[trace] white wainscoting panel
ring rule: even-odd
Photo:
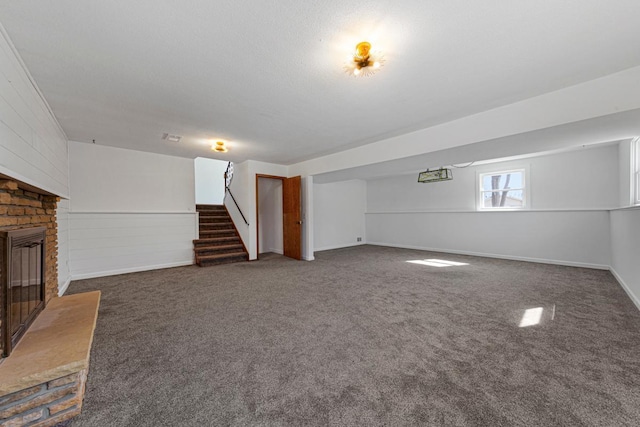
[[[568,211],[471,212],[368,213],[366,217],[367,239],[369,244],[419,249],[556,264],[603,269],[608,269],[610,264],[610,247],[609,214],[608,210]]]
[[[193,264],[193,247],[192,240],[197,237],[197,216],[194,212],[176,213],[151,213],[147,212],[129,213],[81,213],[69,212],[69,243],[70,267],[72,280],[179,266]]]
[[[640,309],[640,206],[632,208],[615,210],[611,211],[611,258],[611,268],[614,275],[639,309]]]

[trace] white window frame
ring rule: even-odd
[[[529,168],[525,166],[509,169],[497,169],[477,172],[476,181],[476,202],[477,210],[482,211],[518,211],[530,209],[530,196],[529,173]],[[487,175],[506,174],[509,173],[522,173],[523,179],[523,184],[522,188],[523,194],[523,207],[517,207],[511,206],[507,207],[483,207],[483,193],[488,192],[483,189],[483,177]]]
[[[632,174],[631,173],[632,179],[631,187],[632,193],[632,200],[634,205],[640,205],[640,137],[638,137],[633,140],[631,144]]]

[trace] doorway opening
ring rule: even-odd
[[[264,253],[278,253],[298,260],[302,259],[301,244],[302,221],[301,216],[301,176],[289,178],[277,176],[256,174],[256,222],[258,257]]]
[[[283,232],[283,179],[273,177],[257,176],[257,217],[258,259],[261,254],[270,253],[284,254]]]

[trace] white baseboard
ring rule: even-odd
[[[356,243],[350,244],[334,245],[317,248],[314,249],[314,252],[318,252],[323,251],[337,249],[350,247],[359,246],[367,244],[366,242],[358,242]]]
[[[640,300],[632,291],[622,278],[615,270],[613,267],[608,268],[612,274],[637,308],[640,310]]]
[[[278,249],[270,248],[268,249],[258,253],[259,256],[265,254],[269,253],[273,253],[277,254],[284,255],[284,251],[282,249]]]
[[[284,251],[279,249],[270,248],[269,251],[269,252],[274,253],[282,255],[284,255]],[[302,259],[307,261],[311,261],[315,260],[315,257],[313,255],[309,256],[302,255]],[[259,255],[261,255],[268,252],[264,252]]]
[[[70,275],[62,285],[59,284],[58,287],[58,295],[59,297],[64,295],[64,294],[68,288],[71,282],[71,277]]]
[[[102,277],[123,274],[146,271],[169,268],[192,265],[194,265],[193,259],[188,261],[184,261],[162,264],[128,268],[124,269],[113,270],[78,274],[71,274],[71,280],[78,280]]]
[[[608,270],[611,268],[607,265],[596,264],[559,260],[555,260],[534,258],[485,253],[436,248],[407,245],[393,244],[378,242],[368,242],[369,245],[372,245],[410,249],[429,251],[454,254],[467,255],[482,257],[502,259],[529,262],[577,267],[604,270]]]

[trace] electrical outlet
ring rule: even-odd
[[[362,240],[362,238],[361,237],[357,237],[357,242],[361,242]]]

